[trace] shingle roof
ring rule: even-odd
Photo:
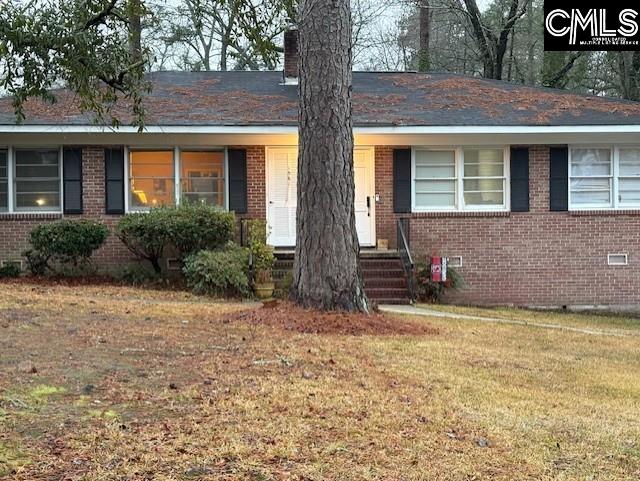
[[[453,126],[640,125],[640,103],[608,98],[580,95],[558,90],[528,87],[504,82],[444,74],[354,72],[354,125],[359,126]],[[217,72],[158,72],[148,75],[154,87],[145,99],[146,125],[171,126],[295,125],[297,116],[297,86],[282,84],[282,74],[278,72]],[[32,100],[27,103],[25,125],[93,125],[92,113],[80,113],[77,100],[69,92],[61,91],[58,95],[58,103],[54,105]],[[10,98],[1,98],[0,103],[0,125],[15,124]],[[126,105],[119,105],[122,124],[131,123]]]

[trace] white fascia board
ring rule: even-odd
[[[353,128],[354,134],[395,135],[414,135],[499,134],[565,134],[612,133],[629,134],[640,133],[640,125],[586,125],[584,126],[381,126],[362,126]],[[148,126],[144,128],[143,133],[154,134],[222,134],[237,135],[264,134],[282,134],[289,135],[298,133],[298,126],[253,126]],[[113,127],[72,125],[55,126],[33,125],[0,125],[0,133],[14,133],[73,134],[89,133],[118,134],[138,134],[138,128],[130,126]]]
[[[586,125],[584,126],[420,126],[358,127],[354,128],[354,133],[361,134],[383,134],[410,135],[435,134],[439,135],[446,134],[556,134],[591,133],[640,133],[640,125]]]
[[[240,135],[253,134],[286,134],[297,133],[298,128],[294,126],[148,126],[143,129],[142,134],[236,134]],[[0,125],[0,133],[33,133],[54,134],[58,133],[65,134],[92,133],[109,134],[135,134],[140,133],[138,127],[128,126],[115,127],[70,125],[57,126],[33,125]]]

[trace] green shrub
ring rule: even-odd
[[[188,203],[175,207],[161,207],[152,209],[148,212],[128,214],[121,219],[116,230],[119,239],[126,245],[128,249],[138,257],[149,261],[157,274],[162,272],[160,260],[167,249],[174,248],[178,258],[182,260],[191,254],[203,250],[214,250],[227,244],[232,238],[234,234],[235,218],[233,213],[225,212],[217,208],[199,204]]]
[[[27,266],[30,272],[35,275],[44,275],[48,268],[48,258],[41,253],[32,249],[30,249],[23,252],[23,256],[25,256],[27,262]]]
[[[447,289],[457,290],[464,286],[464,280],[458,271],[452,267],[447,267],[447,281],[444,283],[431,281],[431,267],[430,260],[420,260],[416,263],[414,272],[416,293],[417,300],[423,302],[436,303],[440,302]]]
[[[247,297],[251,294],[248,273],[249,250],[230,243],[222,249],[211,251],[201,251],[186,258],[183,270],[188,284],[195,293],[200,294],[223,296]]]
[[[143,265],[135,263],[137,264],[130,264],[125,266],[115,273],[115,278],[123,283],[134,286],[140,286],[158,283],[160,279],[159,275],[154,271]]]
[[[24,253],[31,271],[35,274],[41,274],[60,266],[65,269],[69,267],[76,268],[86,266],[89,262],[91,255],[104,244],[109,234],[107,227],[99,222],[88,220],[62,220],[54,222],[42,224],[33,229],[30,234],[30,243],[32,248]]]
[[[20,269],[19,265],[10,263],[0,267],[0,278],[7,278],[11,277],[12,278],[19,277],[21,273],[21,269]]]
[[[192,254],[204,250],[213,250],[218,249],[226,245],[233,239],[235,231],[235,215],[230,212],[225,212],[219,208],[197,203],[184,203],[174,209],[175,217],[171,239],[171,244],[177,251],[178,258],[183,259]]]
[[[160,261],[166,248],[171,241],[172,223],[172,210],[164,207],[159,207],[146,212],[128,214],[121,218],[116,229],[116,235],[134,255],[150,262],[155,272],[159,274],[162,272]]]

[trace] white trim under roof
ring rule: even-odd
[[[353,129],[355,134],[400,135],[485,134],[553,134],[598,133],[626,134],[635,133],[640,134],[640,124],[632,125],[582,125],[560,126],[358,126]],[[249,125],[245,126],[145,126],[143,133],[148,134],[294,134],[298,133],[298,126],[264,126]],[[79,133],[89,133],[134,134],[138,133],[138,128],[131,126],[114,127],[73,125],[0,125],[0,133],[64,133],[68,134]]]

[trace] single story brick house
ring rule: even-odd
[[[603,305],[614,306],[640,306],[640,104],[447,74],[354,72],[354,114],[357,228],[363,252],[388,241],[390,250],[397,248],[397,223],[401,218],[413,256],[446,255],[465,277],[467,287],[448,298],[462,303],[555,306]],[[149,75],[154,89],[146,97],[147,126],[142,134],[132,127],[111,128],[95,125],[90,114],[83,114],[73,96],[61,90],[57,104],[29,101],[24,124],[16,125],[10,98],[0,99],[0,263],[19,261],[30,230],[37,224],[63,218],[94,218],[113,227],[122,215],[188,199],[214,204],[235,211],[238,217],[267,219],[270,230],[269,241],[278,248],[291,248],[295,242],[297,144],[297,88],[290,59],[285,76],[280,72],[160,72]],[[120,266],[132,258],[114,235],[95,258],[103,266]]]

